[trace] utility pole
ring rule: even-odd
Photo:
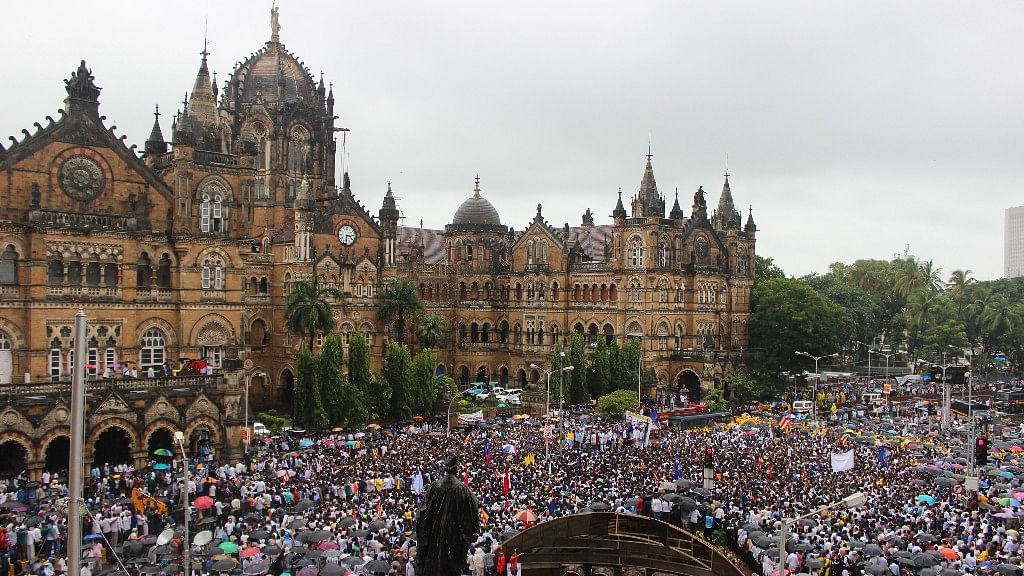
[[[76,314],[74,325],[74,345],[75,361],[73,369],[71,393],[71,416],[69,474],[68,521],[68,575],[79,576],[81,571],[82,551],[82,524],[81,513],[83,502],[83,462],[86,384],[85,380],[87,316],[81,307]]]
[[[943,400],[941,416],[941,427],[943,431],[948,430],[950,425],[951,413],[951,391],[946,376],[946,352],[942,351],[942,382]]]

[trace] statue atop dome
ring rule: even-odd
[[[272,31],[271,42],[275,43],[279,43],[279,33],[280,29],[279,16],[279,9],[277,9],[276,4],[272,4],[271,13],[271,27]]]

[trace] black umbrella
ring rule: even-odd
[[[314,502],[307,499],[305,499],[300,501],[295,505],[293,509],[298,512],[305,511],[314,506]]]
[[[897,563],[904,566],[916,566],[914,558],[910,557],[898,557]]]
[[[312,537],[314,532],[305,530],[297,533],[295,539],[301,542],[311,542],[316,541]]]
[[[772,558],[778,558],[779,556],[779,550],[776,548],[772,547],[765,550],[765,555]]]
[[[28,516],[23,522],[24,525],[28,527],[33,527],[37,526],[42,522],[42,518],[38,516]]]
[[[362,565],[363,561],[361,557],[354,555],[345,558],[340,562],[351,567]]]
[[[692,498],[686,497],[682,497],[677,504],[685,511],[689,512],[697,508],[698,506],[697,502]]]
[[[300,529],[305,527],[307,523],[306,519],[302,518],[297,518],[289,523],[288,528],[294,530]]]
[[[913,558],[913,562],[915,566],[925,568],[935,566],[938,562],[933,556],[926,554],[919,554]]]
[[[939,576],[961,576],[963,573],[959,570],[951,568],[947,568],[938,572]]]
[[[387,562],[380,560],[372,560],[363,565],[364,571],[374,574],[385,574],[390,570],[390,566]],[[340,576],[340,572],[339,574],[336,576]],[[334,574],[329,576],[335,576]]]
[[[937,538],[931,534],[922,532],[916,535],[916,540],[920,542],[925,543],[936,542]]]
[[[139,572],[143,574],[156,574],[160,572],[162,568],[157,565],[149,564],[151,565],[146,565],[139,568]]]
[[[706,498],[710,497],[711,495],[710,491],[701,487],[693,488],[689,491],[700,496]]]
[[[266,561],[254,563],[246,567],[243,573],[247,576],[255,576],[266,573],[270,567],[270,563]]]
[[[217,521],[217,519],[213,517],[206,517],[208,518],[204,518],[198,522],[199,527],[200,526],[205,526],[215,524]]]
[[[270,545],[266,546],[262,549],[262,553],[263,553],[269,556],[274,556],[280,554],[283,550],[277,546]]]
[[[864,547],[863,552],[866,555],[872,557],[882,556],[883,552],[879,546],[875,544],[869,544]]]
[[[352,535],[358,538],[365,538],[370,534],[369,530],[357,530],[352,532]]]
[[[212,566],[212,570],[218,572],[227,572],[233,570],[237,566],[237,562],[233,560],[229,559],[219,560],[214,562]]]
[[[500,534],[499,539],[502,543],[514,537],[518,532],[514,530],[508,530]]]
[[[589,505],[592,511],[597,512],[607,511],[611,508],[607,503],[603,502],[594,502]]]
[[[880,576],[888,571],[888,568],[885,566],[877,564],[871,564],[864,567],[864,571],[875,576]]]
[[[378,520],[374,520],[369,523],[368,528],[371,532],[377,532],[386,528],[385,522]]]
[[[333,537],[333,533],[328,530],[315,530],[312,534],[313,541],[319,542],[320,541],[331,540]]]
[[[321,576],[342,576],[345,571],[339,564],[333,563],[327,563],[321,568],[319,572]]]
[[[756,523],[748,523],[744,525],[743,524],[742,529],[748,532],[759,531],[761,530],[761,526]]]
[[[317,560],[322,556],[324,551],[319,549],[311,549],[304,554],[305,558],[312,560]]]
[[[922,569],[918,572],[918,576],[937,576],[938,570],[934,568],[926,568]]]
[[[1020,568],[1019,566],[1005,563],[997,565],[995,569],[1005,576],[1011,576],[1017,573]]]
[[[350,528],[358,523],[353,517],[347,517],[342,519],[342,520],[338,522],[338,526],[343,529]]]
[[[269,539],[270,535],[268,531],[264,530],[255,530],[249,534],[249,542],[253,541],[264,540]]]
[[[809,527],[815,527],[819,524],[817,521],[811,518],[804,518],[799,521],[801,525]]]
[[[812,547],[812,545],[803,541],[792,546],[792,550],[800,552],[805,552],[809,551]]]
[[[815,570],[822,568],[824,566],[824,562],[819,558],[813,558],[806,560],[805,565],[806,563],[807,567]]]

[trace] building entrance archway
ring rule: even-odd
[[[44,462],[44,469],[51,472],[60,472],[62,473],[68,469],[70,458],[70,438],[67,436],[60,436],[51,440],[45,449]]]
[[[285,413],[291,413],[293,402],[295,385],[293,372],[288,368],[286,368],[281,372],[280,385],[280,394],[279,398]]]
[[[153,458],[157,450],[164,449],[174,452],[174,446],[172,432],[166,428],[158,428],[151,433],[148,441],[147,452],[148,457]]]
[[[488,382],[488,372],[486,366],[481,366],[477,369],[476,376],[476,382],[481,382],[485,383]]]
[[[19,442],[14,440],[8,440],[0,444],[0,477],[16,476],[26,470],[28,455],[25,446]]]
[[[464,365],[460,367],[460,384],[464,387],[468,385],[469,381],[469,368]]]
[[[701,398],[701,381],[699,377],[694,371],[688,369],[681,372],[677,377],[677,390],[683,391],[686,395],[689,402],[694,403],[699,402]]]
[[[507,387],[509,379],[509,375],[508,368],[504,365],[499,368],[498,374],[501,386]]]
[[[101,432],[94,444],[93,461],[94,466],[125,464],[132,462],[130,443],[131,439],[127,431],[118,426],[113,426]]]

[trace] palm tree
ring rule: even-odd
[[[433,348],[436,344],[444,339],[447,329],[447,321],[442,317],[436,314],[429,314],[424,316],[417,322],[416,329],[416,337],[424,348]]]
[[[943,283],[941,279],[941,268],[935,268],[932,259],[924,262],[919,262],[918,266],[920,274],[924,281],[927,288],[931,291],[940,291],[943,287]]]
[[[412,282],[408,280],[398,280],[383,290],[380,294],[381,304],[377,316],[383,323],[391,326],[399,342],[404,342],[404,336],[407,321],[416,319],[422,311],[423,307]]]
[[[965,298],[968,287],[976,283],[976,279],[971,276],[972,271],[968,269],[966,270],[954,270],[946,284],[946,289],[952,298],[957,302],[958,308],[958,317],[962,319]]]
[[[286,328],[292,333],[308,339],[309,350],[313,350],[315,335],[319,332],[326,334],[332,331],[334,324],[334,317],[331,299],[344,303],[347,294],[336,288],[322,285],[314,268],[311,280],[302,280],[295,282],[286,299]]]

